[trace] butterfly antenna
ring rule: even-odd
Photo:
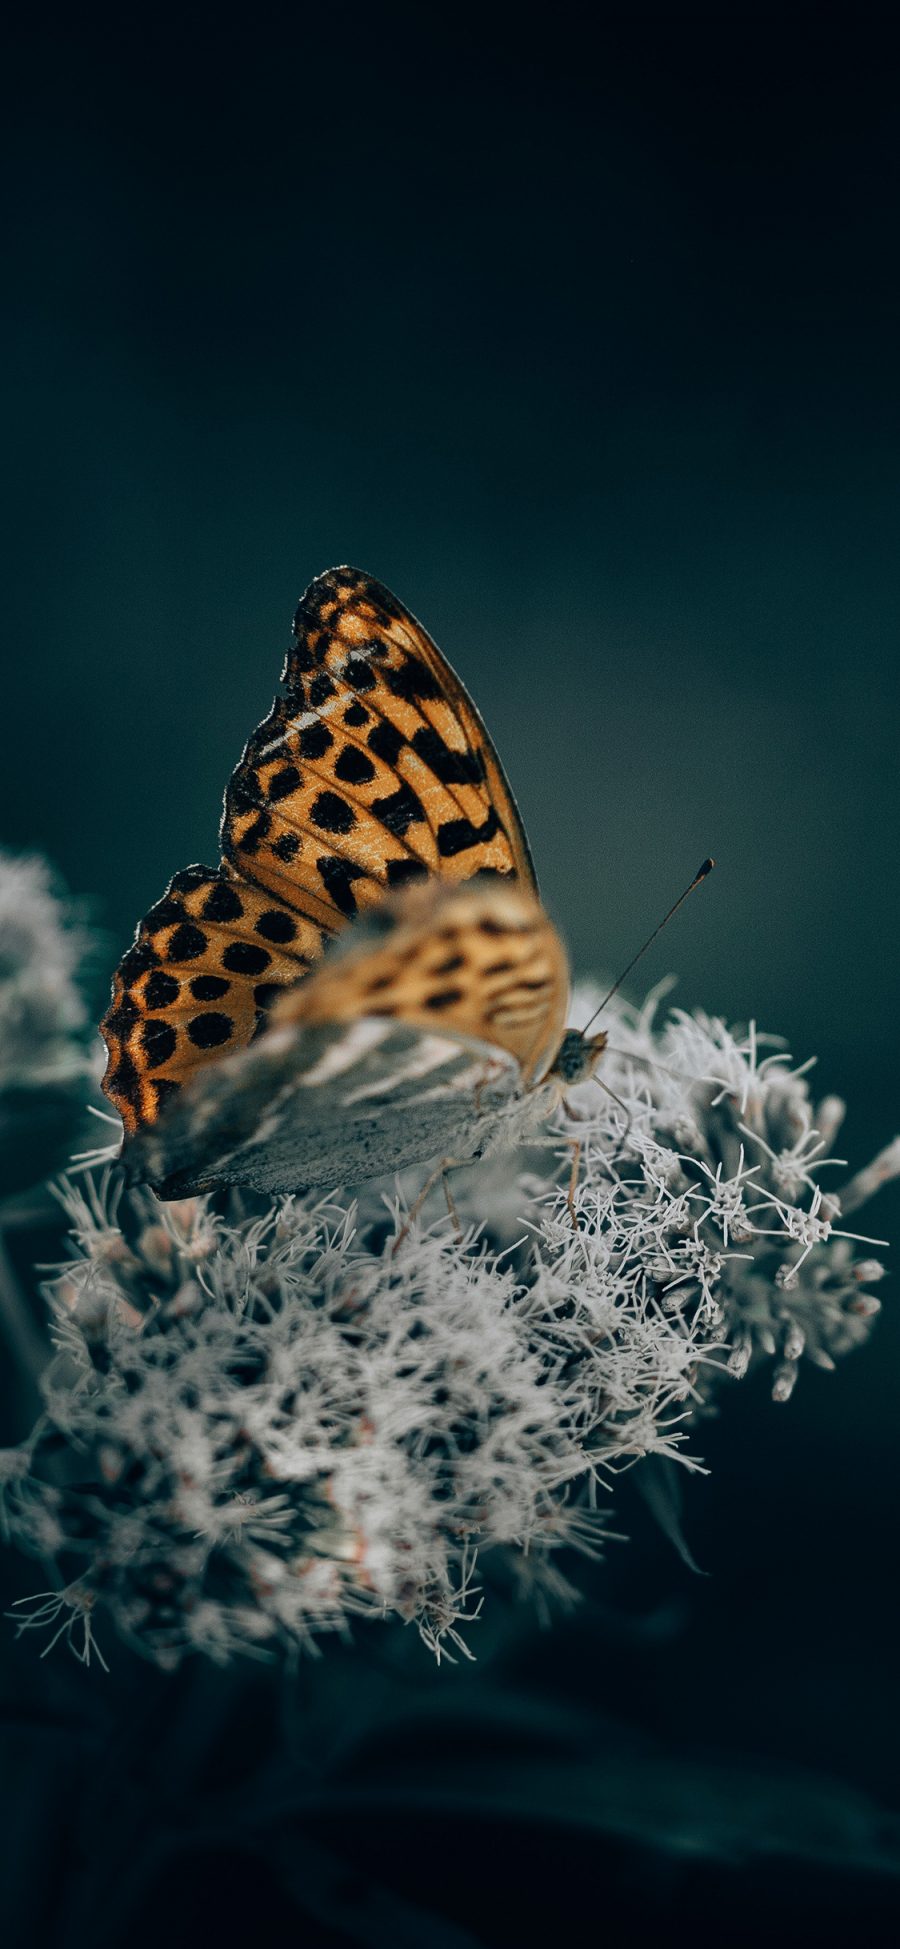
[[[584,1037],[598,1016],[621,987],[632,970],[687,898],[712,870],[716,861],[711,857],[706,857],[691,882],[684,890],[629,962],[626,967],[595,1010],[587,1023],[580,1033]]]

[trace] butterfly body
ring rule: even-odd
[[[103,1031],[111,1056],[103,1087],[124,1116],[126,1168],[172,1197],[220,1183],[245,1183],[269,1192],[360,1180],[438,1155],[471,1156],[526,1132],[545,1115],[567,1081],[592,1071],[604,1043],[565,1036],[568,972],[565,950],[539,900],[527,842],[497,755],[466,691],[424,631],[383,587],[356,570],[338,569],[318,578],[301,601],[283,674],[284,692],[249,741],[226,793],[220,866],[186,868],[145,918],[118,971]]]

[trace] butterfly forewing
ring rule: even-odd
[[[529,852],[508,784],[484,727],[462,685],[425,632],[383,586],[358,571],[339,568],[316,579],[299,605],[283,676],[286,693],[251,738],[226,795],[222,850],[239,869],[321,924],[337,925],[380,900],[387,889],[430,873],[458,882],[486,869],[535,883]]]

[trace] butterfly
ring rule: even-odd
[[[540,901],[530,850],[501,763],[469,694],[424,629],[383,585],[359,570],[341,566],[315,578],[297,608],[279,696],[246,747],[226,790],[219,867],[192,866],[175,874],[163,897],[145,916],[115,975],[112,1003],[100,1027],[110,1056],[102,1086],[125,1124],[123,1159],[130,1176],[173,1198],[232,1182],[275,1193],[365,1180],[434,1156],[470,1158],[539,1124],[567,1085],[592,1074],[607,1041],[565,1030],[570,979],[564,946]]]

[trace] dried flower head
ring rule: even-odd
[[[0,1088],[55,1080],[83,1064],[83,1036],[87,1012],[76,979],[88,938],[57,889],[47,862],[36,856],[16,857],[0,851]]]
[[[535,1591],[566,1588],[556,1560],[561,1547],[596,1550],[616,1471],[655,1453],[698,1468],[687,1437],[727,1378],[771,1360],[775,1399],[786,1400],[803,1357],[827,1367],[868,1334],[881,1266],[841,1225],[841,1200],[818,1182],[843,1110],[834,1097],[813,1108],[805,1072],[753,1031],[732,1032],[720,1021],[676,1011],[658,1030],[654,997],[641,1011],[615,1004],[603,1078],[572,1089],[544,1146],[496,1155],[461,1172],[454,1185],[457,1224],[436,1200],[407,1226],[421,1174],[344,1199],[287,1198],[256,1208],[201,1199],[163,1206],[149,1192],[124,1193],[113,1170],[65,1189],[74,1252],[49,1283],[58,1352],[44,1380],[46,1412],[26,1448],[3,1469],[9,1530],[30,1551],[52,1561],[61,1580],[56,1610],[44,1593],[19,1626],[52,1623],[82,1658],[90,1651],[95,1613],[108,1612],[125,1638],[166,1666],[194,1648],[216,1657],[312,1642],[360,1613],[413,1620],[435,1653],[462,1648],[479,1607],[477,1554],[502,1551]],[[896,1146],[849,1187],[855,1203],[899,1167]],[[577,995],[575,1021],[591,1015],[593,995]]]
[[[76,979],[85,959],[89,936],[58,887],[46,861],[36,856],[17,857],[0,850],[0,1171],[4,1192],[37,1179],[58,1164],[73,1133],[73,1116],[79,1115],[93,1066],[89,1052],[87,1010]]]

